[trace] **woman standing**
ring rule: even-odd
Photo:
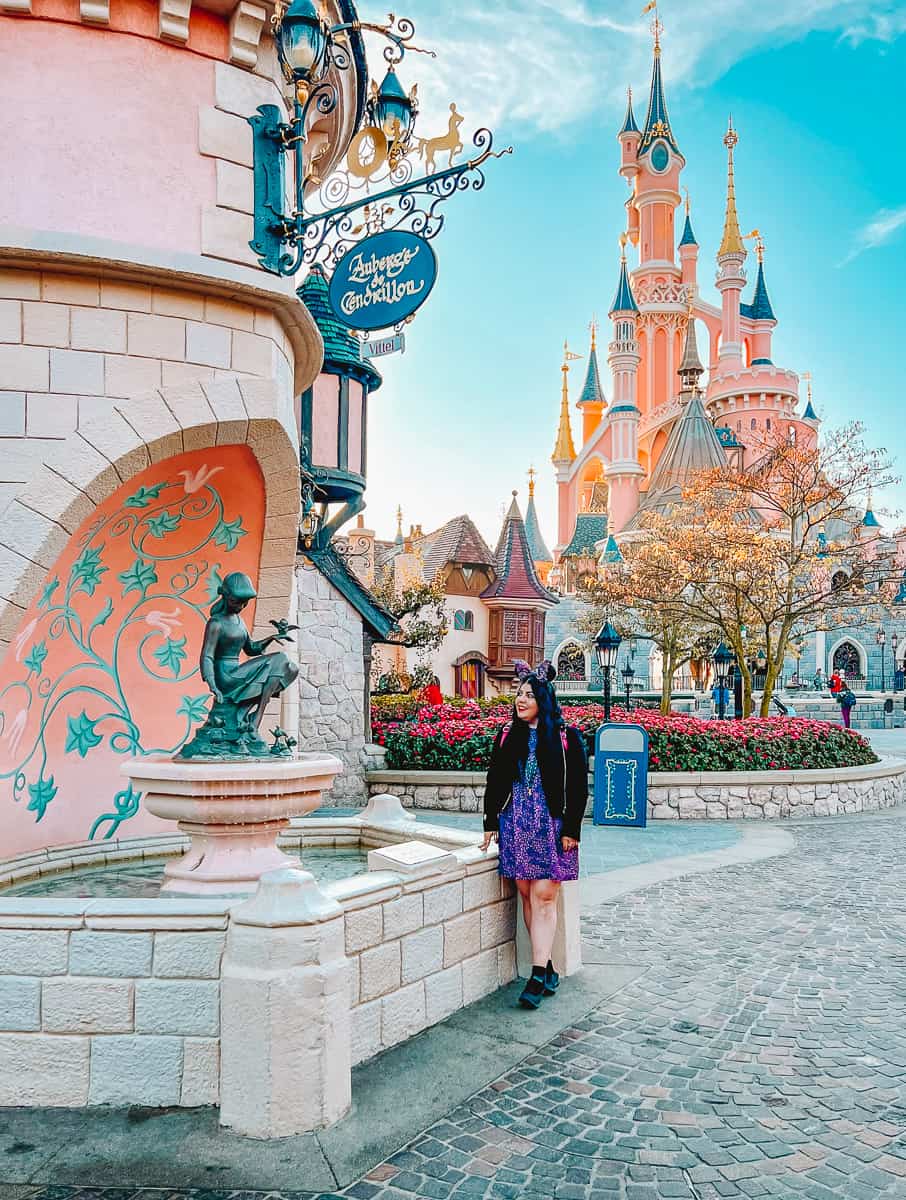
[[[547,659],[532,671],[526,662],[515,663],[518,684],[512,719],[499,731],[492,750],[484,802],[484,839],[481,847],[486,850],[494,838],[499,842],[499,871],[503,877],[514,879],[522,901],[525,923],[531,940],[533,965],[531,976],[518,1000],[523,1007],[536,1009],[544,996],[553,996],[560,982],[550,958],[556,931],[559,884],[578,878],[578,846],[588,793],[587,763],[583,736],[574,728],[565,726],[553,686],[555,670]]]

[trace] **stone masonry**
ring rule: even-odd
[[[297,622],[300,628],[296,635],[300,667],[299,682],[299,748],[305,751],[324,750],[337,755],[347,768],[337,779],[326,799],[328,803],[364,803],[368,796],[362,773],[366,770],[364,706],[365,683],[362,620],[350,605],[306,558],[297,560]]]

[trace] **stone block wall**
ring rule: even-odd
[[[354,1065],[410,1037],[516,978],[515,924],[516,904],[513,886],[498,876],[496,857],[429,878],[399,882],[395,876],[382,873],[375,883],[388,882],[380,891],[340,899],[346,911],[346,951],[351,967],[351,995],[352,1061]]]
[[[219,1092],[220,973],[229,905],[194,901],[0,900],[0,1105],[57,1106],[115,1105],[190,1106],[217,1104]]]
[[[105,419],[113,407],[152,390],[249,377],[274,378],[282,398],[291,401],[294,393],[294,348],[276,315],[265,308],[195,292],[97,277],[0,268],[0,508],[31,475],[33,464],[93,418]]]
[[[326,801],[335,804],[364,803],[367,797],[363,774],[367,767],[364,711],[365,681],[362,620],[356,611],[308,559],[299,557],[296,571],[297,595],[296,621],[301,627],[296,635],[300,668],[298,684],[299,707],[298,726],[300,747],[305,751],[324,750],[338,756],[347,768],[337,779]]]
[[[809,771],[722,772],[709,773],[648,773],[648,819],[757,819],[798,818],[877,810],[906,803],[906,760],[888,758],[867,766]],[[391,794],[406,808],[478,813],[482,808],[486,776],[480,772],[406,772],[379,770],[365,774],[370,795]],[[594,775],[589,776],[589,801],[585,816],[591,817],[593,807]]]

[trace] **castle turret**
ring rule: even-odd
[[[596,346],[597,322],[593,319],[590,324],[591,338],[589,357],[585,381],[578,403],[583,420],[582,436],[583,444],[588,441],[600,423],[606,401],[601,383]]]
[[[741,315],[752,321],[752,344],[751,365],[773,365],[771,343],[772,334],[777,322],[766,286],[764,272],[764,242],[759,233],[756,239],[756,252],[758,264],[755,286],[752,303],[740,305]]]
[[[619,533],[638,508],[640,479],[645,475],[638,458],[638,430],[640,414],[636,401],[637,374],[639,361],[636,327],[639,311],[627,273],[624,234],[622,245],[619,280],[610,313],[614,328],[608,358],[614,381],[614,400],[610,412],[611,444],[611,461],[604,471],[609,487],[608,508],[610,530]]]
[[[535,568],[542,582],[546,584],[553,561],[553,557],[546,543],[541,530],[534,499],[536,470],[532,467],[528,470],[529,486],[529,499],[524,522],[527,540]]]
[[[742,340],[740,322],[740,298],[746,279],[744,268],[746,250],[740,231],[736,207],[734,171],[734,149],[739,140],[731,119],[724,142],[728,152],[727,200],[723,235],[717,257],[718,269],[716,285],[722,296],[721,346],[719,352],[719,370],[738,369],[742,366]]]
[[[648,108],[644,128],[639,140],[637,153],[638,173],[634,178],[636,186],[633,201],[638,212],[639,226],[640,271],[656,268],[675,267],[674,212],[680,202],[679,177],[685,161],[680,151],[668,116],[661,69],[660,22],[656,20],[654,26],[654,54]]]
[[[699,248],[691,223],[690,204],[689,194],[687,190],[685,204],[685,222],[678,248],[681,265],[681,279],[687,290],[687,294],[694,294],[697,289],[697,268]]]
[[[699,392],[699,382],[704,370],[698,351],[695,329],[695,322],[692,297],[689,297],[683,356],[678,371],[681,383],[681,396]]]
[[[626,200],[627,217],[626,228],[632,244],[637,246],[639,233],[639,214],[634,202],[635,182],[639,169],[637,158],[641,134],[635,120],[632,104],[632,90],[630,87],[627,91],[627,109],[623,124],[618,135],[621,148],[621,163],[619,172],[633,189],[633,194]]]

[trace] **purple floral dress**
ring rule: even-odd
[[[511,802],[499,814],[499,873],[506,878],[528,880],[547,879],[560,882],[578,879],[579,870],[579,850],[563,851],[560,842],[562,821],[551,817],[543,792],[541,775],[536,756],[537,729],[530,729],[527,759],[518,779],[513,785]]]

